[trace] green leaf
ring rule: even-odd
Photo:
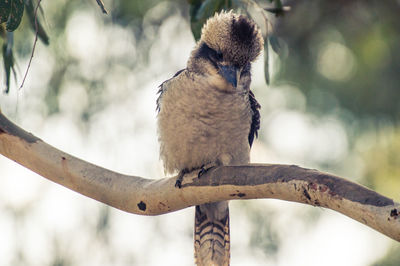
[[[10,14],[11,6],[11,0],[0,0],[0,23],[3,23],[7,21]]]
[[[5,93],[8,93],[9,91],[10,85],[10,81],[11,69],[14,73],[14,59],[12,50],[12,46],[7,42],[6,41],[3,45],[2,49],[3,55],[3,61],[5,70],[6,78],[6,86]]]
[[[196,41],[199,39],[200,39],[202,23],[196,20],[196,15],[201,6],[202,2],[202,0],[188,0],[188,1],[190,5],[190,12],[189,10],[190,15],[191,29],[193,34]]]
[[[281,2],[281,0],[275,0],[275,5],[277,9],[282,9],[282,5],[283,6]]]
[[[7,33],[5,29],[5,25],[4,24],[0,24],[0,37],[5,40],[6,39],[6,35]]]
[[[281,0],[274,0],[275,4],[275,6],[273,7],[267,7],[263,9],[273,14],[275,14],[276,17],[282,16],[287,12],[291,10],[291,7],[289,6],[283,6]],[[272,1],[271,2],[272,4]]]
[[[268,86],[270,84],[270,80],[269,65],[269,49],[268,40],[265,40],[264,43],[264,72],[265,80]]]
[[[28,0],[27,2],[26,0],[26,12],[28,16],[30,23],[34,32],[36,32],[35,19],[35,8],[32,0]],[[38,35],[39,39],[45,44],[48,45],[49,43],[49,38],[42,25],[40,22],[39,18],[37,17],[36,19]]]
[[[225,1],[223,0],[205,0],[200,7],[196,15],[196,19],[198,20],[203,19],[207,20],[206,19],[212,16],[217,12],[220,11]]]
[[[19,25],[21,21],[23,15],[24,7],[24,0],[8,0],[11,1],[11,7],[10,14],[7,21],[6,27],[7,31],[11,32],[15,30]]]
[[[282,16],[287,12],[291,10],[291,7],[289,6],[284,6],[280,7],[267,7],[263,9],[273,14],[277,17]]]
[[[190,9],[191,22],[191,26],[192,32],[196,40],[196,41],[200,39],[201,35],[201,30],[203,26],[207,19],[223,9],[227,9],[231,8],[232,4],[230,0],[226,1],[227,0],[207,0],[203,1],[195,0],[188,0],[191,6]]]
[[[272,48],[275,53],[279,55],[282,59],[286,58],[288,55],[288,47],[285,41],[284,42],[281,38],[274,36],[276,35],[270,35],[268,38],[269,41]]]
[[[201,5],[201,4],[203,0],[188,0],[186,1],[190,4],[189,5],[193,6],[194,5]]]

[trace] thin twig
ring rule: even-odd
[[[108,14],[108,12],[105,8],[104,3],[103,4],[102,0],[96,0],[97,4],[99,5],[101,9],[104,14]]]
[[[31,55],[26,71],[21,85],[19,89],[22,89],[23,86],[27,76],[34,54],[38,38],[38,29],[37,16],[37,12],[41,2],[41,0],[38,0],[37,6],[36,6],[34,14],[35,18],[35,38],[33,46]]]

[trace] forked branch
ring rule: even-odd
[[[76,158],[53,147],[15,125],[0,113],[0,153],[50,180],[96,200],[124,211],[142,215],[158,215],[179,210],[190,206],[222,200],[243,199],[271,198],[297,202],[332,209],[348,216],[400,242],[400,204],[365,187],[336,176],[315,170],[307,169],[292,165],[262,164],[252,164],[240,166],[228,166],[211,169],[199,179],[196,173],[188,174],[184,179],[181,190],[175,187],[175,177],[154,180],[119,174]]]

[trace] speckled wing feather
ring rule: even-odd
[[[201,38],[192,52],[187,64],[187,70],[178,72],[175,77],[163,83],[160,87],[160,95],[157,101],[158,119],[158,134],[160,145],[160,157],[163,161],[166,173],[184,173],[188,171],[222,165],[240,165],[248,163],[250,159],[250,148],[260,126],[259,105],[250,90],[251,76],[251,64],[259,55],[263,46],[263,40],[261,32],[254,22],[244,16],[235,14],[231,12],[221,12],[208,20],[202,30]],[[229,225],[229,202],[225,201],[206,203],[196,206],[195,229],[195,253],[197,266],[222,265],[229,265],[230,250]],[[180,174],[177,182],[182,179]]]
[[[159,95],[156,101],[156,111],[159,113],[161,109],[161,106],[162,96],[166,89],[166,86],[164,86],[167,82],[176,77],[182,72],[186,69],[182,69],[175,73],[175,75],[173,77],[165,81],[159,86],[159,90],[158,90],[157,94],[160,94]]]
[[[251,147],[254,140],[254,137],[258,137],[258,131],[260,127],[260,114],[259,110],[261,107],[260,105],[255,98],[255,97],[252,91],[250,89],[249,92],[249,96],[250,106],[253,114],[252,115],[252,119],[250,131],[248,137],[250,147]]]

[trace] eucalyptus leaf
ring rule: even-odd
[[[279,55],[282,59],[287,58],[288,54],[288,47],[285,41],[284,41],[280,38],[274,35],[270,35],[268,38],[269,41],[272,48],[275,53]]]
[[[201,30],[201,24],[199,27],[199,23],[196,19],[196,15],[201,6],[202,2],[202,0],[188,0],[188,2],[190,5],[190,11],[189,9],[190,17],[190,24],[192,32],[193,35],[196,41],[200,38]]]
[[[6,26],[7,31],[11,32],[15,30],[19,26],[22,19],[24,9],[25,3],[24,5],[24,0],[11,0],[11,6],[9,18],[8,18]]]
[[[4,65],[6,82],[5,83],[6,86],[5,93],[8,93],[9,91],[10,85],[10,81],[11,69],[14,73],[14,59],[12,49],[8,44],[6,41],[3,45],[2,49],[3,55],[3,61]]]
[[[34,32],[36,32],[35,19],[35,8],[32,0],[27,0],[26,3],[26,12],[28,16],[30,23]],[[49,38],[42,25],[38,17],[36,17],[37,29],[39,39],[45,44],[48,45],[49,43]]]
[[[3,23],[7,21],[10,14],[11,6],[11,1],[9,0],[0,0],[0,23]]]
[[[265,40],[264,43],[264,74],[265,80],[268,86],[270,84],[270,80],[269,65],[269,44],[268,40]]]
[[[231,1],[221,0],[216,0],[194,1],[193,0],[188,2],[191,4],[190,10],[191,20],[191,29],[196,41],[200,39],[201,35],[201,30],[203,26],[207,19],[223,9],[228,9],[232,7]]]
[[[283,6],[281,0],[275,0],[275,6],[273,7],[266,7],[263,9],[273,14],[275,14],[276,17],[282,16],[287,12],[291,10],[291,7],[289,6]],[[272,1],[271,2],[272,4]]]
[[[191,19],[192,19],[192,24],[191,22],[192,27],[192,31],[196,41],[200,39],[201,34],[201,30],[203,25],[209,17],[213,15],[216,11],[219,0],[204,0],[193,15]]]
[[[282,5],[283,7],[281,0],[275,0],[274,3],[275,1],[275,5],[277,9],[282,9]]]

